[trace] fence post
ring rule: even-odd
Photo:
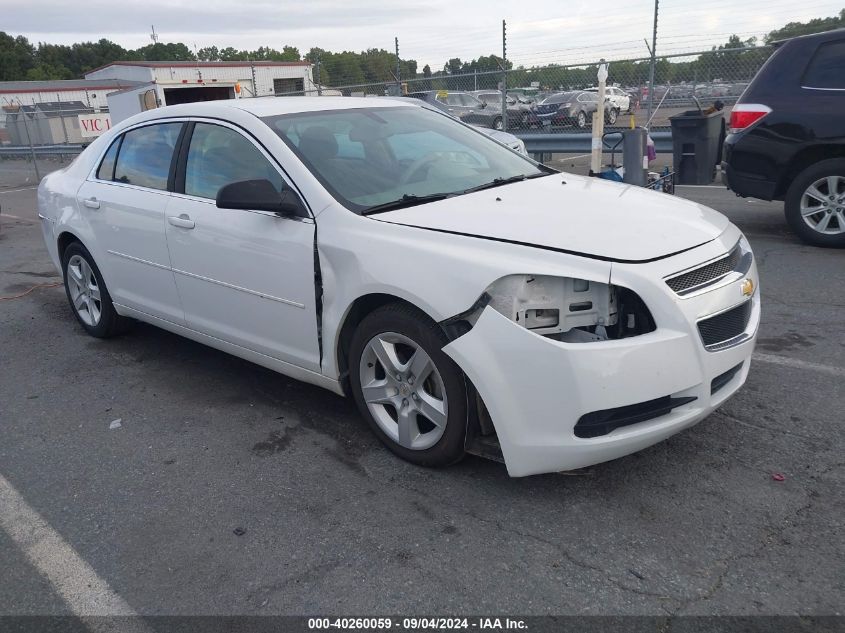
[[[598,83],[598,101],[597,108],[594,114],[592,130],[591,155],[591,166],[590,175],[598,175],[601,169],[602,155],[602,140],[604,128],[605,108],[606,82],[608,74],[608,67],[603,57],[600,61],[597,75]]]
[[[398,95],[402,95],[401,86],[401,66],[399,54],[399,50],[398,37],[395,37],[395,44],[396,66],[396,79],[397,83]]]
[[[656,45],[658,18],[658,14],[659,0],[655,0],[654,13],[653,36],[651,50],[651,57],[649,79],[649,92],[648,99],[647,116],[646,120],[650,122],[652,114],[654,97],[654,87],[656,56]]]
[[[41,177],[37,163],[36,154],[35,154],[29,129],[26,119],[27,116],[25,112],[21,112],[23,117],[24,126],[31,155],[32,158],[37,180],[40,182]]]
[[[502,85],[501,89],[502,97],[501,103],[502,113],[502,127],[503,131],[507,131],[508,127],[507,104],[507,74],[506,41],[506,22],[503,18],[502,23],[502,39],[503,49],[502,66]]]
[[[318,52],[316,60],[316,72],[317,94],[318,96],[322,96],[321,75],[320,77],[321,63],[321,58]]]

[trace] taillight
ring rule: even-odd
[[[744,104],[736,104],[731,111],[730,124],[730,132],[735,133],[743,130],[756,123],[772,111],[770,107],[760,104]]]

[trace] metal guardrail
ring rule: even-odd
[[[529,154],[554,153],[590,153],[592,146],[592,133],[560,133],[556,134],[528,133],[516,133],[515,135],[523,141]],[[672,133],[668,131],[653,131],[650,135],[655,144],[655,152],[660,153],[672,153]],[[608,132],[605,142],[606,151],[610,150],[609,140],[612,144],[618,136],[612,132]]]
[[[31,147],[28,145],[19,146],[5,145],[0,145],[0,156],[18,156],[22,155],[31,157],[33,153],[34,155],[41,156],[77,154],[81,153],[85,146],[81,144],[57,144],[55,145],[35,145]]]

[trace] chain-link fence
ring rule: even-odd
[[[465,73],[444,71],[412,75],[406,68],[397,82],[395,73],[386,68],[384,81],[347,85],[320,84],[315,71],[315,88],[305,94],[329,96],[398,96],[421,99],[473,125],[505,130],[516,134],[590,132],[594,113],[599,109],[596,78],[602,51],[596,50],[594,63],[560,64],[513,68],[497,57],[488,58],[496,68]],[[650,94],[650,57],[610,60],[605,107],[605,132],[637,125],[656,131],[670,130],[669,118],[686,110],[711,107],[717,101],[722,103],[726,114],[773,50],[769,46],[702,51],[663,56],[656,59],[654,84]],[[76,102],[58,102],[4,105],[0,113],[0,190],[35,185],[43,175],[64,165],[88,143],[110,126],[108,110]],[[652,117],[649,121],[648,99],[652,99]]]
[[[596,80],[600,58],[593,63],[512,68],[469,73],[438,72],[430,75],[361,84],[321,86],[310,94],[342,96],[402,96],[422,99],[471,124],[519,133],[523,131],[562,133],[590,131],[594,111],[599,109]],[[651,57],[610,61],[605,104],[605,130],[620,129],[634,125],[647,127],[652,130],[670,129],[669,117],[691,109],[706,109],[720,101],[726,114],[773,50],[769,46],[713,50],[662,56],[655,60],[655,76],[652,96],[649,84]],[[652,100],[652,119],[648,119],[648,99]]]
[[[46,174],[67,164],[87,144],[110,127],[109,111],[103,108],[93,109],[79,101],[4,105],[0,111],[0,190],[18,187],[34,186]]]

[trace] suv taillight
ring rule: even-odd
[[[730,120],[730,132],[735,133],[743,130],[756,123],[772,111],[770,107],[760,104],[746,104],[744,103],[735,105],[732,110]]]

